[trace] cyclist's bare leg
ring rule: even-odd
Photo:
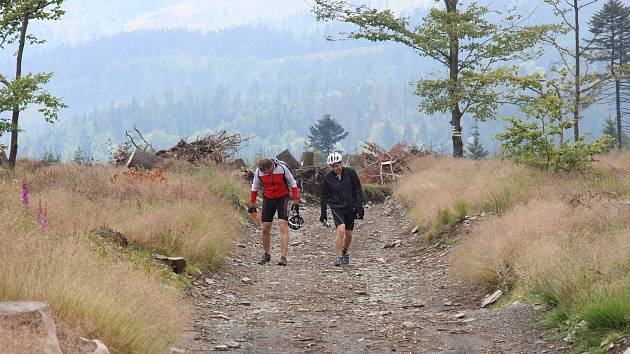
[[[337,258],[341,257],[342,253],[342,250],[344,243],[346,233],[345,224],[341,224],[337,226],[337,237],[335,246],[336,250],[336,254]]]
[[[288,222],[289,221],[280,219],[279,221],[278,219],[278,224],[280,233],[281,243],[281,256],[283,257],[287,257],[288,253],[289,236],[288,229]]]
[[[270,254],[270,235],[272,226],[272,222],[263,222],[262,242],[263,244],[264,251],[266,254]]]
[[[347,230],[346,228],[345,232],[345,236],[343,246],[344,249],[348,250],[351,244],[352,240],[353,230]]]

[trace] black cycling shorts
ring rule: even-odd
[[[272,222],[275,215],[276,211],[278,212],[278,219],[288,220],[288,209],[289,195],[283,197],[274,199],[264,198],[263,197],[262,215],[262,222]]]
[[[331,208],[332,213],[334,222],[335,222],[335,226],[340,226],[338,225],[344,224],[346,230],[353,230],[355,221],[355,214],[354,209],[350,208],[344,209],[339,209]]]

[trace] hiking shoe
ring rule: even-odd
[[[335,261],[334,266],[340,266],[344,265],[343,261],[343,257],[340,257]]]
[[[282,266],[287,266],[287,261],[286,257],[281,257],[277,264],[277,265]]]
[[[347,253],[343,254],[341,258],[344,265],[348,265],[350,261],[349,255],[350,254]]]
[[[257,264],[264,265],[270,262],[271,261],[271,257],[270,255],[265,253],[262,257],[262,259]]]

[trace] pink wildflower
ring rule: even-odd
[[[21,187],[21,196],[22,202],[25,208],[28,208],[30,200],[29,191],[29,189],[26,178],[23,178],[22,184]]]

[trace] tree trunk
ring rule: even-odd
[[[617,77],[615,80],[615,99],[616,109],[617,131],[618,149],[622,151],[623,145],[623,136],[621,112],[621,103],[620,99],[621,93],[621,79]],[[614,69],[615,45],[614,41],[615,35],[614,31],[615,29],[615,23],[613,18],[611,33],[612,31],[612,61],[611,70],[613,77],[615,76]],[[622,32],[619,39],[619,65],[623,67],[623,51]]]
[[[574,32],[575,36],[575,91],[574,114],[574,139],[576,143],[579,139],[580,135],[579,131],[580,109],[581,92],[580,71],[580,44],[579,13],[579,7],[578,0],[573,0],[574,8],[575,30]]]
[[[452,118],[451,122],[452,128],[452,133],[453,155],[455,157],[463,157],[463,145],[462,134],[461,119],[463,115],[460,111],[458,106],[456,106],[451,113]]]
[[[449,76],[451,83],[451,97],[456,96],[459,70],[459,42],[458,33],[454,32],[449,32],[450,47],[449,48]],[[461,120],[463,114],[460,109],[459,102],[453,102],[453,105],[451,109],[451,119],[450,123],[452,127],[453,157],[463,157],[463,146]],[[445,0],[445,3],[448,13],[456,12],[458,0]]]
[[[20,107],[16,105],[13,108],[12,115],[11,138],[10,144],[9,165],[10,168],[14,168],[16,163],[18,144],[19,121]],[[15,80],[18,81],[22,75],[22,61],[26,38],[26,36],[29,20],[28,14],[23,16],[21,28],[19,43],[16,60],[16,71]]]

